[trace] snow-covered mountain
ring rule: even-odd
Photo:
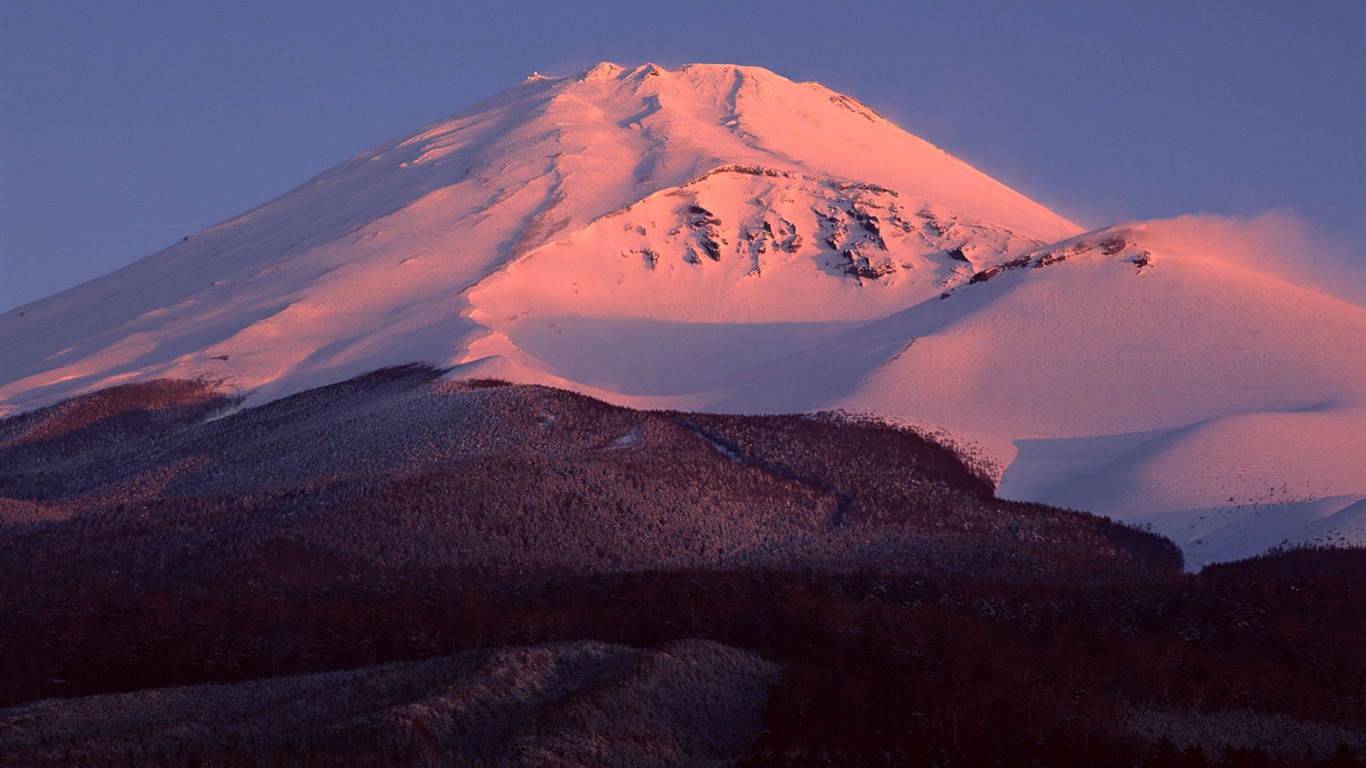
[[[113,384],[162,377],[207,377],[244,392],[256,403],[388,365],[424,360],[454,367],[454,376],[489,376],[564,386],[628,405],[759,412],[848,408],[936,427],[976,444],[1003,467],[1002,493],[1150,523],[1182,544],[1196,563],[1254,553],[1285,540],[1366,541],[1366,309],[1277,278],[1187,221],[1135,223],[1090,233],[898,127],[847,96],[748,66],[621,67],[603,63],[571,78],[533,78],[448,120],[354,158],[276,200],[98,280],[0,315],[0,410],[24,410]]]
[[[724,409],[789,408],[819,397],[832,406],[901,417],[977,441],[1004,466],[1000,495],[1092,511],[1154,527],[1184,547],[1190,565],[1259,553],[1284,542],[1366,543],[1366,308],[1260,273],[1197,222],[1181,219],[1123,225],[1070,238],[977,273],[968,284],[849,333],[825,345],[756,371],[707,406]]]

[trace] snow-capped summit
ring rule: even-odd
[[[1365,538],[1366,310],[1272,276],[1178,222],[1137,223],[1090,233],[900,128],[850,97],[753,67],[692,64],[674,69],[601,63],[569,78],[536,76],[459,114],[353,158],[267,204],[97,280],[0,315],[0,412],[24,410],[113,384],[163,377],[207,377],[263,401],[388,365],[425,361],[454,367],[453,374],[558,384],[626,404],[769,412],[844,407],[943,428],[977,443],[1004,467],[1003,493],[1151,521],[1201,558],[1242,555],[1288,539]]]
[[[626,281],[649,280],[614,300],[656,307],[655,292],[666,291],[693,322],[868,319],[905,306],[968,271],[970,259],[986,262],[1076,232],[1079,228],[857,104],[814,83],[794,83],[758,67],[687,65],[672,71],[650,64],[630,69],[604,62],[570,78],[534,78],[446,120],[345,162],[269,203],[105,277],[6,314],[1,322],[0,408],[25,408],[119,382],[163,376],[207,376],[266,397],[416,358],[454,365],[485,356],[472,348],[494,347],[517,365],[532,364],[512,346],[487,342],[503,333],[507,315],[492,318],[468,297],[490,276],[524,274],[523,261],[560,266],[494,292],[503,301],[511,290],[572,296],[562,281],[574,282],[579,296],[618,279],[591,258],[633,267]],[[737,309],[725,291],[746,275],[765,279],[743,286],[745,309]],[[857,292],[858,282],[883,277],[884,290]],[[714,312],[697,309],[708,294],[721,297]],[[637,316],[622,308],[605,313],[623,319]]]

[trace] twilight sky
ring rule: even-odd
[[[1085,226],[1198,212],[1250,216],[1273,210],[1302,217],[1319,239],[1366,270],[1366,4],[1357,0],[1285,2],[828,2],[617,2],[567,3],[361,2],[115,3],[0,0],[0,312],[104,274],[288,191],[339,161],[457,111],[521,81],[533,71],[566,76],[601,60],[674,66],[691,61],[752,64],[853,95],[905,127]]]

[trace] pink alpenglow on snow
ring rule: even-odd
[[[449,366],[453,377],[489,376],[562,386],[628,405],[745,412],[851,409],[939,429],[978,445],[1000,465],[1002,495],[1075,507],[1152,526],[1184,546],[1191,564],[1250,555],[1284,542],[1366,542],[1366,308],[1352,291],[1319,286],[1361,284],[1361,276],[1326,277],[1273,219],[1140,221],[1090,233],[893,124],[850,97],[749,66],[624,67],[603,63],[570,78],[535,77],[446,120],[354,158],[273,201],[109,275],[0,316],[0,410],[17,412],[111,385],[163,377],[205,377],[248,395],[250,405],[389,365],[423,361]]]

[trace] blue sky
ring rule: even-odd
[[[1202,212],[1250,216],[1269,210],[1291,211],[1366,267],[1366,2],[943,2],[600,2],[588,4],[407,2],[115,3],[0,0],[0,310],[7,310],[117,268],[286,192],[342,160],[514,85],[533,71],[566,75],[602,60],[667,65],[701,61],[760,65],[795,80],[816,80],[862,100],[895,121],[1084,225]]]

